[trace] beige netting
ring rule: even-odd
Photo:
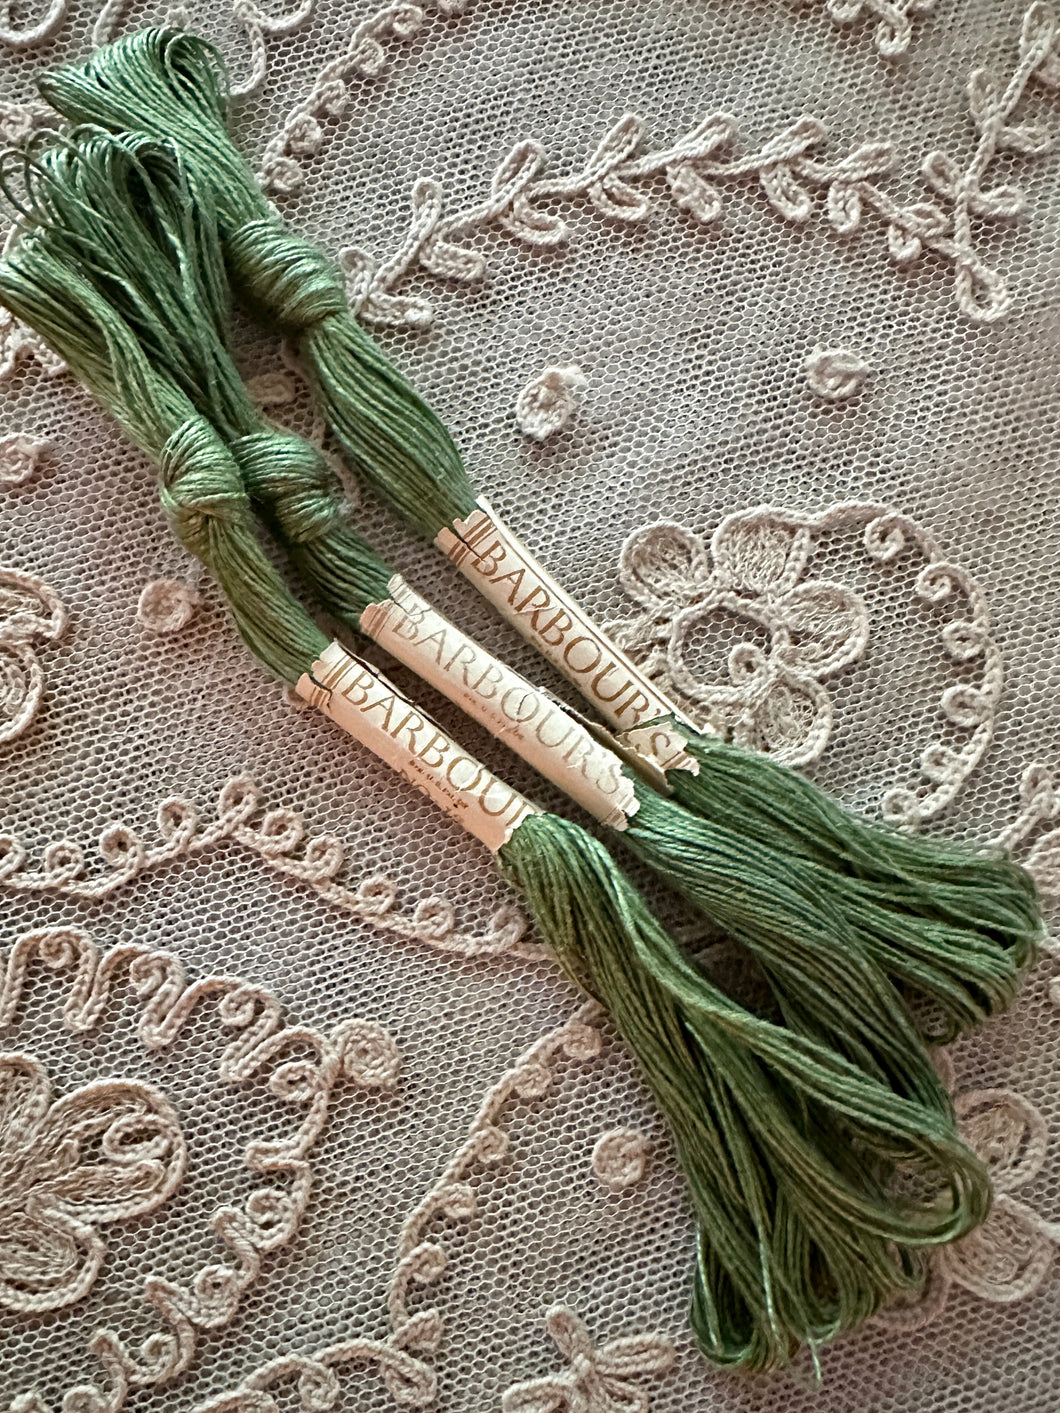
[[[309,94],[371,9],[323,0],[297,29],[264,37],[265,77],[236,110],[239,139],[278,178],[277,205],[332,252],[347,250],[352,292],[387,348],[450,424],[481,486],[562,582],[641,645],[683,690],[812,771],[859,808],[923,814],[926,826],[978,841],[1008,833],[1045,883],[1060,887],[1048,769],[1057,765],[1057,404],[1060,382],[1058,157],[1040,139],[1060,133],[1059,58],[1047,56],[1049,8],[1009,0],[481,0],[392,7],[345,64],[345,93]],[[4,946],[33,929],[80,928],[101,952],[129,943],[179,956],[188,984],[222,974],[273,993],[287,1023],[334,1037],[351,1073],[315,1079],[331,1110],[307,1153],[313,1181],[297,1231],[265,1256],[228,1322],[198,1333],[186,1373],[124,1397],[128,1410],[190,1410],[279,1358],[393,1334],[387,1303],[403,1225],[458,1153],[490,1088],[581,1003],[513,922],[489,857],[416,796],[270,683],[235,641],[216,592],[181,555],[162,520],[150,473],[76,388],[5,330],[2,431],[51,442],[0,447],[0,564],[41,578],[70,610],[67,627],[17,618],[39,591],[0,575],[0,700],[27,728],[0,744],[0,828],[15,838],[0,865]],[[284,1374],[275,1407],[383,1409],[430,1399],[451,1413],[498,1409],[506,1389],[554,1373],[568,1382],[511,1395],[509,1405],[612,1413],[650,1395],[653,1409],[910,1413],[1046,1412],[1060,1395],[1060,1285],[1045,1270],[1060,1233],[1060,1166],[1035,1117],[1060,1128],[1055,1052],[1060,1021],[1044,961],[1011,1014],[954,1053],[957,1091],[1015,1090],[967,1102],[969,1133],[994,1163],[1002,1199],[986,1234],[938,1271],[931,1310],[864,1331],[822,1354],[823,1390],[809,1366],[749,1384],[716,1376],[683,1334],[691,1229],[663,1135],[623,1053],[579,1028],[546,1044],[551,1085],[535,1063],[493,1104],[509,1150],[488,1130],[466,1179],[422,1232],[449,1260],[408,1294],[408,1311],[439,1311],[438,1352],[367,1348],[337,1376]],[[289,1139],[310,1112],[267,1086],[280,1064],[316,1054],[309,1036],[247,1075],[221,1054],[241,1034],[206,996],[170,1034],[136,1028],[148,1005],[119,966],[102,1012],[76,1031],[70,968],[53,970],[33,959],[1,1045],[36,1057],[60,1097],[104,1076],[151,1084],[175,1107],[189,1156],[182,1185],[153,1209],[94,1223],[107,1249],[88,1294],[43,1314],[7,1308],[0,1285],[0,1406],[31,1390],[76,1410],[120,1407],[124,1395],[87,1344],[103,1328],[133,1348],[170,1326],[144,1302],[146,1276],[186,1286],[209,1263],[241,1264],[209,1227],[213,1214],[264,1185],[293,1190],[292,1172],[264,1178],[243,1162],[248,1142]],[[561,694],[565,689],[440,560],[366,505],[362,521],[381,548],[452,617]],[[103,15],[75,0],[50,37],[21,49],[0,42],[2,96],[23,104],[39,66],[88,52],[94,27],[123,32],[163,13],[138,4]],[[574,415],[543,442],[519,431],[516,400],[548,367],[572,368]],[[219,41],[242,83],[265,20],[254,8],[204,0],[187,20]],[[982,67],[1019,100],[991,148],[969,117],[968,75]],[[556,807],[549,790],[433,698],[427,705],[510,781]],[[627,574],[671,597],[652,611],[619,586],[619,554],[628,535],[663,519],[688,531],[642,534],[626,552]],[[676,1339],[676,1364],[650,1343],[616,1376],[605,1346],[634,1333]],[[313,426],[299,383],[265,386],[276,415]],[[247,374],[282,373],[281,350],[246,333]],[[155,811],[173,795],[193,803],[206,838],[181,842],[190,816],[170,806],[163,850]],[[388,1042],[377,1026],[337,1032],[352,1017],[384,1026],[402,1054],[396,1085],[380,1084]],[[559,1304],[583,1319],[598,1355],[578,1356],[579,1328],[544,1319]],[[497,183],[515,180],[503,211],[478,211],[514,148]],[[648,1140],[644,1174],[632,1139],[594,1147],[620,1127]],[[663,913],[702,947],[693,919],[662,898]],[[80,882],[69,856],[44,851],[64,839],[86,851]],[[710,606],[724,576],[743,613]],[[722,519],[766,503],[785,512],[730,520],[710,550]],[[416,183],[421,258],[406,246]],[[97,837],[118,821],[143,843],[113,835],[102,859]],[[42,939],[52,962],[73,962],[75,946]],[[980,147],[983,197],[963,186]],[[617,155],[585,169],[607,133]]]

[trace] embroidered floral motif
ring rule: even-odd
[[[912,37],[914,17],[932,12],[936,0],[826,0],[826,13],[839,24],[850,24],[861,18],[873,18],[878,21],[874,34],[875,45],[881,56],[888,58],[898,57],[907,51]]]
[[[516,402],[516,418],[520,428],[527,436],[542,442],[566,426],[576,411],[578,395],[586,386],[587,380],[578,366],[548,367],[522,389]]]
[[[247,776],[231,779],[219,794],[217,819],[201,828],[195,805],[180,797],[167,797],[157,808],[157,826],[162,843],[151,849],[127,824],[111,823],[99,837],[99,851],[110,872],[86,880],[84,850],[76,843],[61,840],[45,847],[41,869],[26,868],[26,849],[16,836],[0,833],[0,885],[25,892],[51,892],[83,900],[103,899],[142,873],[179,858],[193,857],[225,839],[252,850],[273,870],[308,885],[329,902],[383,931],[464,957],[510,953],[536,960],[545,955],[539,946],[522,942],[527,929],[526,919],[512,906],[501,907],[492,917],[489,930],[479,935],[458,931],[454,905],[445,898],[429,897],[418,901],[410,917],[394,913],[398,887],[382,875],[369,876],[352,889],[336,879],[345,861],[341,840],[327,833],[306,839],[305,823],[293,809],[270,809],[258,823],[252,823],[261,805],[260,792]]]
[[[23,1312],[53,1310],[78,1300],[92,1287],[107,1249],[97,1227],[148,1213],[166,1200],[181,1182],[187,1154],[175,1111],[161,1093],[150,1085],[117,1079],[96,1081],[52,1102],[50,1082],[42,1065],[29,1054],[0,1052],[0,1305]]]
[[[546,1313],[546,1328],[570,1367],[563,1373],[512,1385],[502,1397],[503,1413],[626,1413],[649,1413],[650,1399],[633,1377],[644,1374],[659,1374],[671,1367],[674,1359],[673,1343],[659,1335],[629,1336],[615,1339],[595,1348],[585,1324],[570,1308],[557,1304]]]
[[[1003,683],[1001,654],[992,636],[986,598],[971,575],[946,560],[936,543],[912,520],[874,503],[842,502],[813,517],[766,506],[731,514],[714,530],[709,551],[699,537],[681,526],[665,522],[636,531],[623,546],[618,570],[625,589],[647,610],[636,618],[608,626],[614,637],[664,690],[737,742],[763,750],[794,766],[819,758],[832,730],[832,703],[823,682],[863,656],[869,634],[868,614],[860,597],[842,584],[803,578],[819,536],[840,527],[862,528],[863,551],[878,564],[891,564],[911,547],[926,561],[915,581],[915,595],[928,605],[955,610],[940,631],[947,658],[958,665],[981,664],[980,682],[948,687],[939,703],[948,728],[946,739],[932,742],[920,755],[926,786],[891,788],[880,803],[886,818],[912,826],[937,816],[954,798],[989,748]],[[736,641],[728,655],[729,684],[704,682],[685,661],[694,629],[720,615],[734,615],[769,634],[768,649],[748,641]]]
[[[393,292],[414,265],[444,280],[477,281],[485,275],[485,257],[460,242],[491,225],[536,248],[552,248],[567,240],[567,224],[542,204],[582,196],[612,221],[640,224],[651,215],[652,202],[636,183],[663,177],[676,204],[700,223],[716,222],[723,210],[722,184],[756,182],[776,214],[795,224],[806,224],[821,210],[836,233],[847,237],[863,229],[871,212],[883,223],[888,254],[896,264],[907,267],[929,251],[952,266],[957,305],[973,321],[992,323],[1008,312],[1013,298],[1002,276],[984,261],[976,247],[975,223],[987,219],[1011,219],[1024,208],[1024,193],[1011,183],[984,187],[984,176],[999,156],[1031,158],[1044,155],[1052,138],[1044,127],[1012,119],[1032,79],[1051,90],[1060,87],[1057,20],[1051,6],[1038,0],[1025,11],[1018,41],[1018,61],[1003,86],[984,69],[973,70],[968,85],[970,116],[978,139],[971,157],[960,160],[939,149],[926,154],[920,172],[936,199],[901,203],[881,184],[897,163],[893,144],[874,140],[863,143],[841,158],[829,160],[818,152],[828,132],[815,116],[800,116],[754,151],[742,152],[738,122],[728,114],[712,113],[668,149],[638,155],[644,124],[626,113],[606,133],[580,172],[564,177],[545,177],[545,150],[535,140],[520,141],[495,169],[486,198],[447,216],[441,184],[422,178],[411,187],[412,220],[404,240],[392,255],[380,261],[353,246],[341,251],[352,309],[369,322],[425,327],[434,316],[428,301]],[[281,133],[267,146],[261,180],[267,189],[281,194],[299,190],[304,177],[296,156],[318,153],[324,141],[318,117],[341,115],[348,103],[343,78],[351,68],[374,77],[386,61],[376,33],[407,37],[419,29],[424,15],[415,6],[391,6],[357,28],[346,52],[323,70],[309,98],[291,113]]]
[[[635,1186],[642,1181],[647,1170],[650,1148],[647,1140],[642,1134],[629,1128],[618,1128],[602,1135],[593,1147],[591,1160],[592,1170],[601,1183],[615,1191],[622,1191]]]
[[[171,634],[179,631],[189,623],[199,604],[199,595],[183,582],[170,579],[158,579],[145,585],[139,597],[136,613],[137,622],[151,631],[160,634]]]
[[[890,1326],[904,1329],[924,1327],[939,1316],[954,1284],[991,1303],[1006,1304],[1028,1297],[1041,1287],[1060,1242],[1060,1223],[1048,1222],[1012,1194],[1036,1177],[1043,1167],[1048,1143],[1047,1125],[1038,1110],[1022,1096],[1005,1088],[958,1093],[955,1105],[962,1137],[988,1167],[994,1191],[994,1202],[986,1221],[967,1237],[933,1252],[930,1280],[924,1297],[919,1303],[890,1310],[878,1318]]]
[[[868,365],[856,354],[844,349],[815,349],[806,360],[807,381],[812,391],[824,400],[837,403],[847,400],[856,395],[863,387],[869,372]]]
[[[34,720],[40,707],[44,688],[43,670],[32,644],[35,639],[55,640],[62,634],[66,623],[66,610],[53,590],[39,577],[18,570],[0,568],[0,743],[10,741],[21,735]]]
[[[234,1262],[218,1261],[203,1266],[186,1286],[154,1273],[144,1283],[144,1300],[164,1324],[134,1351],[112,1329],[96,1329],[87,1347],[101,1361],[108,1386],[93,1384],[72,1389],[63,1406],[118,1412],[132,1390],[158,1387],[187,1370],[195,1355],[200,1332],[219,1329],[233,1318],[268,1255],[294,1238],[308,1204],[313,1178],[309,1156],[326,1123],[333,1089],[344,1077],[366,1088],[389,1088],[396,1080],[401,1057],[388,1031],[377,1022],[351,1017],[328,1033],[301,1026],[284,1026],[279,1005],[270,993],[236,978],[214,975],[189,983],[177,956],[134,943],[121,943],[102,955],[87,935],[69,927],[26,933],[1,958],[0,1030],[10,1025],[17,1012],[31,963],[72,976],[62,1014],[67,1030],[84,1034],[99,1025],[115,982],[125,969],[142,1007],[137,1033],[147,1049],[161,1050],[176,1040],[201,1000],[216,998],[220,1022],[237,1033],[220,1055],[217,1075],[225,1084],[241,1084],[260,1075],[275,1098],[306,1113],[295,1131],[278,1139],[254,1140],[242,1152],[249,1172],[270,1181],[249,1191],[240,1204],[220,1206],[210,1224]],[[114,1080],[87,1086],[48,1108],[46,1078],[29,1056],[7,1056],[0,1060],[0,1220],[10,1195],[14,1211],[25,1188],[24,1212],[38,1227],[28,1244],[30,1273],[52,1303],[18,1308],[49,1308],[86,1290],[102,1256],[91,1226],[149,1210],[173,1191],[183,1165],[183,1147],[172,1109],[149,1087]],[[0,1245],[0,1282],[6,1282],[21,1253],[5,1224]],[[81,1160],[80,1145],[99,1137],[104,1162]],[[35,1394],[14,1402],[25,1413],[48,1413]],[[76,1273],[69,1257],[80,1248],[86,1252]]]
[[[650,676],[677,690],[686,701],[705,708],[709,722],[740,743],[753,746],[794,765],[819,758],[832,730],[832,704],[822,682],[862,656],[870,633],[867,612],[858,595],[840,585],[822,580],[802,581],[813,543],[809,527],[767,507],[728,516],[713,534],[709,553],[699,537],[675,524],[663,523],[635,532],[623,546],[619,573],[625,589],[649,611],[636,620],[610,627],[617,641],[645,665]],[[728,656],[731,685],[702,683],[686,664],[686,651],[695,628],[719,614],[730,614],[766,629],[770,638],[768,650],[737,639]]]

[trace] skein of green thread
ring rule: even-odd
[[[610,1004],[671,1124],[700,1219],[710,1224],[701,1241],[694,1320],[707,1354],[721,1362],[756,1368],[783,1361],[805,1340],[816,1344],[859,1321],[894,1293],[917,1285],[916,1249],[961,1235],[984,1216],[990,1195],[984,1170],[958,1141],[948,1118],[889,1092],[823,1048],[792,1037],[727,1001],[684,960],[599,845],[571,823],[536,814],[524,822],[501,852],[501,862],[571,974]],[[257,594],[261,585],[232,572],[253,534],[236,471],[211,426],[189,410],[185,393],[157,373],[101,289],[115,285],[99,262],[100,245],[82,262],[83,276],[68,266],[60,229],[46,223],[24,235],[0,267],[0,300],[41,333],[145,450],[182,472],[164,476],[171,514],[190,545],[240,594]],[[305,669],[321,648],[315,629],[283,585],[264,578],[265,591],[276,604],[238,603],[237,616],[266,615],[282,640],[284,623],[292,630],[272,665],[283,675]],[[99,216],[81,190],[64,214],[94,242]],[[899,1195],[890,1185],[894,1170],[919,1176],[935,1194],[928,1200]],[[98,148],[89,134],[81,160],[90,161]],[[136,160],[144,174],[150,156],[141,147]],[[54,222],[59,206],[51,201],[42,215]],[[108,144],[106,165],[114,162],[116,144]]]
[[[778,772],[753,757],[736,762],[729,747],[730,789],[691,813],[654,799],[640,782],[637,787],[643,806],[625,834],[627,843],[714,920],[753,947],[782,982],[778,994],[790,1022],[864,1063],[873,1051],[864,1034],[873,1012],[893,1019],[896,1005],[871,976],[858,992],[847,959],[857,945],[886,973],[932,998],[947,1021],[947,1034],[970,1025],[1009,1000],[1016,985],[1018,944],[1006,949],[1006,938],[979,933],[967,917],[945,915],[946,890],[941,886],[938,905],[921,889],[911,897],[923,914],[915,920],[870,878],[840,882],[808,849],[824,832],[816,812],[841,848],[841,810],[797,776],[792,785],[806,796],[801,816],[785,817],[786,797],[770,790]],[[219,429],[239,461],[250,490],[287,546],[304,581],[329,611],[356,628],[363,608],[384,598],[391,572],[341,515],[333,477],[319,453],[294,436],[266,431],[226,351],[228,302],[218,240],[206,209],[195,257],[201,276],[186,308],[179,285],[172,296],[159,278],[141,278],[156,257],[151,234],[136,227],[111,230],[108,251],[112,296],[149,346],[156,329],[164,332],[163,344],[149,348]],[[976,882],[980,869],[955,857],[950,864],[965,893],[978,886],[980,915],[994,906],[1001,926],[1006,920],[1006,896]],[[172,210],[155,213],[172,251],[181,250],[183,209],[179,200]],[[747,793],[765,804],[778,826],[771,833],[754,830],[757,813],[743,802]],[[104,239],[104,204],[99,191],[85,190],[80,198],[99,213],[92,240]],[[732,887],[732,862],[747,859],[757,887]],[[781,851],[777,839],[783,827],[792,835],[802,819],[805,847]],[[908,1029],[899,1015],[888,1047],[907,1055]],[[799,941],[792,943],[777,919],[794,913]],[[791,988],[809,995],[815,1014],[799,1013]],[[763,778],[741,794],[740,769]],[[843,1025],[825,1015],[833,997],[843,1009]],[[894,847],[915,854],[918,842],[897,838]],[[813,900],[817,923],[796,895]],[[801,949],[797,958],[783,955],[784,943]],[[84,260],[89,252],[78,246],[71,257]],[[857,939],[851,939],[848,918],[853,914]],[[1022,882],[1022,871],[1000,864]],[[856,838],[846,848],[855,861]],[[862,849],[864,869],[873,861]],[[830,953],[841,946],[843,962]]]
[[[340,513],[330,473],[319,452],[292,434],[267,430],[224,345],[228,311],[221,252],[209,210],[194,221],[181,183],[162,180],[145,183],[134,159],[144,141],[130,137],[109,145],[95,141],[91,164],[58,152],[51,159],[64,180],[55,190],[43,185],[37,208],[53,222],[52,245],[64,247],[69,262],[97,271],[95,280],[135,330],[156,367],[172,377],[228,444],[256,501],[262,502],[304,579],[326,608],[357,628],[362,610],[386,597],[392,573]],[[623,841],[717,924],[756,953],[774,986],[778,1007],[789,1027],[830,1047],[895,1091],[948,1113],[948,1099],[903,1005],[872,958],[863,957],[841,914],[789,860],[720,826],[709,826],[636,781],[639,808],[622,834]],[[77,205],[95,213],[88,241],[76,227]]]
[[[214,200],[236,291],[263,320],[298,339],[316,395],[352,466],[384,500],[428,538],[472,510],[476,496],[447,431],[348,313],[340,275],[321,254],[280,224],[226,130],[226,83],[223,62],[207,41],[178,31],[153,28],[97,51],[85,64],[56,71],[41,80],[41,92],[68,117],[137,130],[178,143],[201,201]],[[888,955],[887,969],[906,983],[936,996],[943,1017],[936,1038],[948,1039],[1010,1003],[1043,932],[1030,876],[1003,856],[980,857],[869,823],[841,809],[795,772],[707,735],[690,741],[700,772],[671,771],[669,779],[678,801],[709,824],[730,828],[785,856],[797,856],[859,935],[867,952]]]

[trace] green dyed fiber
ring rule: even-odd
[[[355,322],[346,306],[341,275],[321,253],[281,225],[226,131],[227,90],[223,61],[208,41],[179,31],[149,28],[98,50],[84,63],[43,76],[40,91],[62,114],[117,129],[136,129],[178,145],[200,204],[214,207],[235,292],[264,322],[296,339],[320,405],[350,463],[382,499],[427,537],[472,511],[476,495],[445,428]],[[673,770],[668,780],[679,802],[709,826],[721,826],[785,857],[800,890],[810,889],[889,975],[932,998],[940,1016],[934,1038],[949,1039],[1010,1003],[1042,932],[1033,884],[1028,875],[1004,857],[982,858],[868,823],[837,807],[795,772],[711,737],[695,737],[689,747],[700,763],[699,776]],[[334,611],[342,612],[342,572],[338,547],[304,567]]]
[[[990,1199],[986,1172],[956,1137],[951,1114],[891,1090],[816,1042],[789,1034],[726,1000],[678,951],[600,845],[576,826],[543,814],[526,818],[500,853],[504,872],[522,892],[536,924],[574,978],[611,1008],[670,1124],[701,1227],[692,1320],[706,1353],[720,1363],[745,1368],[766,1368],[857,1323],[897,1293],[916,1289],[922,1278],[920,1248],[958,1237],[983,1219]],[[172,153],[136,137],[124,142],[83,131],[65,147],[48,150],[29,177],[32,204],[19,240],[0,266],[0,301],[42,334],[140,446],[160,463],[166,506],[182,539],[219,575],[245,639],[272,669],[291,680],[313,662],[325,640],[261,555],[235,461],[189,396],[200,357],[214,352],[206,320],[199,329],[203,345],[168,377],[153,364],[171,344],[169,323],[161,320],[142,344],[116,306],[141,321],[150,302],[110,264],[109,233],[122,234],[139,255],[136,209],[158,212],[158,249],[144,281],[171,319],[218,296],[192,258],[210,224],[180,186]],[[155,203],[152,193],[169,182],[177,199]]]
[[[95,283],[122,311],[158,370],[171,378],[226,441],[251,491],[307,584],[328,610],[356,629],[365,607],[386,598],[392,572],[341,514],[335,480],[319,451],[290,433],[267,429],[225,347],[228,313],[222,253],[208,212],[193,221],[182,181],[157,170],[145,181],[142,167],[159,167],[152,140],[128,137],[108,145],[94,139],[80,161],[61,149],[49,157],[62,185],[41,184],[37,211],[51,222],[50,242],[82,269],[93,269]],[[639,809],[620,836],[629,848],[700,908],[711,922],[748,946],[763,965],[785,1022],[791,1030],[821,1042],[897,1092],[948,1114],[948,1100],[904,1006],[884,975],[891,956],[866,957],[860,933],[853,932],[827,888],[831,876],[724,826],[705,822],[636,781]],[[77,218],[80,209],[98,212],[87,240]]]

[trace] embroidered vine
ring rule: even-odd
[[[824,682],[863,656],[869,637],[869,618],[862,599],[843,584],[803,578],[819,537],[838,528],[861,528],[863,551],[878,565],[890,565],[910,549],[925,561],[915,580],[916,597],[934,609],[953,609],[941,629],[942,647],[954,665],[978,668],[979,681],[947,687],[939,700],[948,735],[923,749],[920,763],[925,785],[889,789],[881,802],[885,818],[912,827],[937,816],[950,804],[990,747],[1003,681],[1001,653],[992,635],[986,597],[972,576],[946,559],[936,542],[915,522],[880,504],[844,501],[814,516],[763,506],[729,515],[715,529],[708,548],[692,531],[668,522],[637,530],[624,544],[618,565],[622,584],[645,611],[636,618],[610,625],[610,631],[655,680],[731,738],[797,766],[820,758],[834,726],[832,704]],[[685,661],[694,629],[720,615],[730,615],[761,628],[770,636],[768,649],[737,641],[728,654],[728,684],[703,681]]]
[[[402,1406],[425,1407],[437,1396],[437,1375],[427,1359],[438,1351],[446,1328],[441,1311],[432,1307],[409,1311],[410,1292],[438,1281],[447,1266],[446,1252],[428,1233],[435,1220],[468,1221],[476,1212],[476,1197],[467,1179],[477,1169],[497,1166],[508,1152],[508,1136],[500,1123],[517,1104],[542,1098],[553,1083],[553,1065],[561,1055],[578,1062],[589,1062],[601,1052],[601,1035],[596,1026],[605,1014],[596,1002],[587,1002],[571,1018],[534,1043],[487,1092],[463,1142],[430,1189],[403,1222],[387,1292],[390,1332],[385,1340],[356,1339],[330,1346],[309,1356],[284,1356],[258,1368],[237,1386],[198,1405],[193,1413],[279,1413],[280,1406],[270,1391],[295,1381],[304,1413],[321,1413],[336,1406],[343,1392],[337,1371],[347,1364],[376,1365],[394,1401]]]
[[[877,21],[874,33],[874,43],[879,54],[886,58],[896,58],[907,51],[912,38],[915,17],[929,13],[934,9],[935,0],[825,0],[825,11],[837,24],[851,24],[860,19],[873,19]]]
[[[50,586],[37,576],[11,568],[0,568],[0,743],[11,741],[26,731],[39,712],[44,690],[44,674],[33,644],[35,640],[55,641],[62,633],[67,621],[66,609]]]
[[[631,1376],[663,1373],[674,1363],[675,1351],[671,1341],[659,1335],[625,1336],[595,1347],[585,1323],[568,1307],[556,1304],[546,1314],[546,1328],[570,1367],[562,1373],[512,1385],[502,1397],[503,1413],[620,1413],[649,1413],[649,1396]]]
[[[1015,217],[1025,205],[1022,191],[1012,184],[982,184],[999,155],[1033,158],[1046,152],[1052,137],[1043,126],[1012,119],[1032,80],[1051,90],[1060,86],[1057,20],[1051,6],[1038,0],[1025,11],[1018,39],[1018,59],[1002,86],[984,69],[974,69],[968,83],[969,110],[977,141],[970,156],[959,160],[938,148],[925,154],[920,170],[935,199],[900,202],[881,184],[895,169],[893,144],[872,140],[831,161],[818,154],[827,130],[815,116],[801,116],[754,151],[744,152],[737,120],[726,114],[712,113],[667,149],[638,155],[644,124],[628,113],[607,132],[581,170],[566,177],[545,177],[546,151],[534,140],[520,141],[493,172],[487,197],[464,209],[446,215],[442,184],[423,177],[411,189],[412,220],[400,247],[381,261],[354,246],[340,251],[352,309],[371,323],[425,327],[433,319],[433,307],[424,299],[394,292],[414,266],[442,279],[473,283],[485,276],[485,257],[462,241],[492,225],[534,248],[553,248],[567,241],[567,223],[546,204],[586,198],[602,216],[623,223],[643,223],[653,211],[652,198],[637,184],[663,178],[677,206],[704,225],[717,221],[723,210],[722,184],[756,182],[776,214],[795,224],[807,224],[821,209],[834,232],[848,238],[865,229],[870,213],[883,223],[887,251],[897,266],[910,266],[928,250],[952,267],[957,305],[974,321],[990,323],[1007,313],[1013,298],[1002,276],[982,259],[976,247],[976,222]],[[299,158],[319,153],[325,140],[321,120],[341,116],[350,104],[346,82],[353,74],[374,78],[387,67],[383,38],[409,39],[421,29],[425,14],[415,5],[394,5],[381,10],[354,30],[344,52],[323,68],[308,98],[291,112],[280,133],[267,144],[259,177],[267,191],[285,195],[299,190],[305,177]]]
[[[60,1308],[82,1298],[93,1285],[107,1249],[97,1227],[151,1212],[169,1197],[182,1180],[187,1152],[175,1110],[153,1085],[117,1079],[98,1080],[54,1101],[45,1067],[32,1055],[9,1052],[0,1056],[0,1305],[26,1314]]]
[[[454,905],[442,897],[420,899],[410,916],[394,913],[398,887],[384,876],[372,875],[353,888],[337,880],[346,856],[340,839],[326,833],[307,838],[304,822],[293,809],[272,809],[254,823],[262,803],[258,789],[246,775],[230,779],[219,794],[216,819],[202,826],[195,805],[180,796],[163,799],[156,812],[160,844],[150,848],[129,826],[115,822],[102,831],[97,848],[109,872],[86,879],[84,850],[75,842],[59,841],[46,846],[40,868],[27,867],[26,849],[14,835],[0,835],[0,884],[26,893],[49,892],[81,900],[96,900],[109,895],[143,873],[179,859],[193,857],[227,839],[253,851],[272,870],[312,887],[322,898],[380,930],[454,954],[472,956],[511,953],[533,959],[542,958],[544,949],[523,942],[527,922],[514,907],[504,906],[495,913],[485,934],[458,931]]]
[[[355,1018],[341,1022],[330,1033],[284,1024],[278,1002],[268,991],[232,977],[212,974],[190,983],[177,956],[134,943],[122,943],[102,954],[86,934],[73,928],[53,928],[25,934],[6,953],[0,995],[0,1030],[9,1026],[16,1015],[32,962],[70,978],[62,1013],[65,1027],[78,1034],[99,1026],[116,980],[125,972],[142,1005],[137,1034],[146,1048],[159,1051],[174,1042],[201,1001],[214,998],[221,1023],[238,1034],[221,1053],[217,1073],[223,1083],[237,1085],[261,1076],[274,1097],[306,1113],[295,1131],[279,1139],[254,1139],[243,1152],[243,1163],[253,1174],[276,1180],[253,1189],[239,1206],[223,1205],[209,1224],[233,1261],[210,1262],[185,1287],[155,1273],[144,1281],[144,1300],[163,1325],[134,1352],[112,1329],[96,1329],[87,1346],[102,1364],[108,1386],[94,1383],[68,1390],[63,1406],[118,1411],[132,1391],[165,1384],[190,1367],[201,1331],[219,1329],[233,1318],[247,1289],[259,1278],[265,1257],[293,1239],[308,1203],[313,1179],[310,1153],[324,1128],[334,1087],[344,1078],[368,1089],[394,1085],[401,1057],[387,1030],[376,1022]],[[120,1114],[120,1095],[110,1096],[112,1122],[104,1140],[107,1157],[153,1179],[164,1196],[178,1179],[155,1172],[164,1151],[178,1151],[169,1107],[144,1112]],[[88,1086],[89,1098],[81,1097],[81,1129],[94,1120],[100,1101],[98,1087]],[[34,1392],[16,1401],[22,1413],[48,1413]],[[104,1192],[98,1205],[86,1209],[87,1220],[112,1220]],[[48,1147],[38,1139],[33,1150],[36,1162],[46,1162]],[[69,1136],[57,1148],[62,1159],[70,1158]],[[69,1216],[65,1192],[60,1211]],[[8,1137],[15,1126],[4,1122]],[[5,1122],[11,1110],[0,1109]]]

